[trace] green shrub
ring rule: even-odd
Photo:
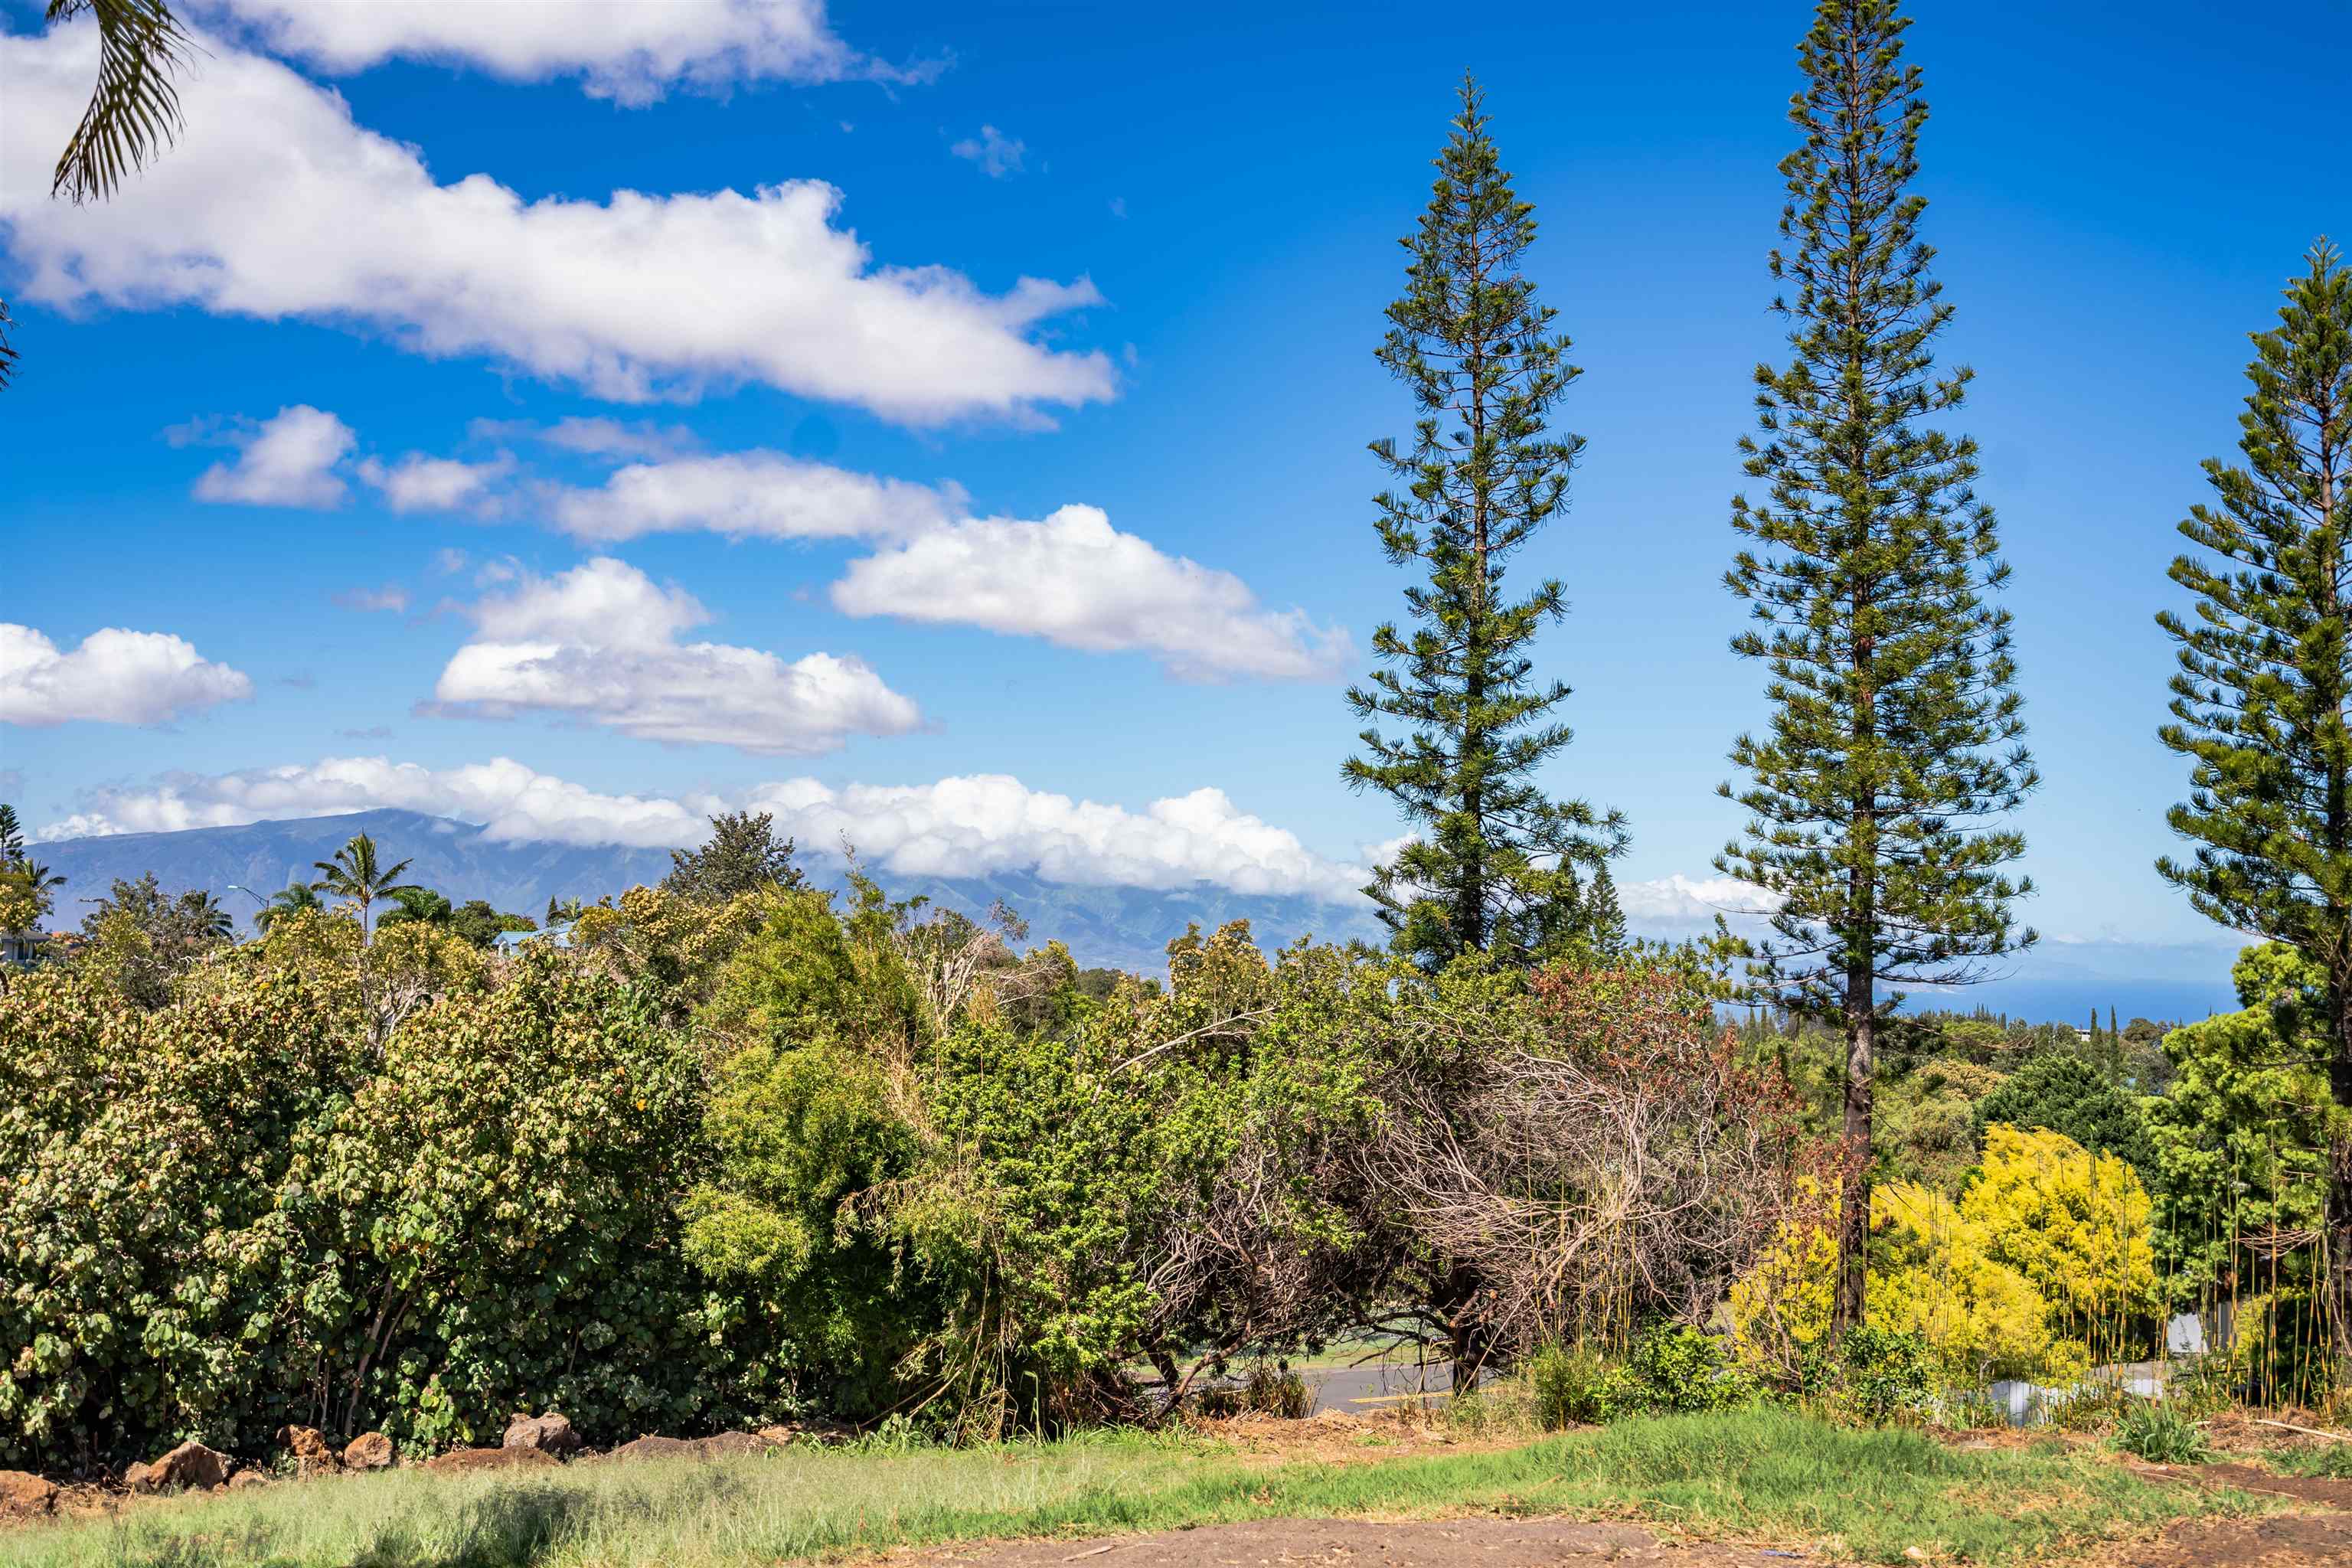
[[[1523,1373],[1529,1388],[1534,1421],[1540,1430],[1554,1431],[1602,1419],[1606,1414],[1607,1365],[1598,1352],[1580,1347],[1549,1346],[1536,1352],[1527,1363]]]
[[[1624,1359],[1609,1372],[1602,1383],[1601,1406],[1607,1416],[1697,1413],[1725,1409],[1753,1402],[1759,1391],[1752,1375],[1731,1364],[1723,1342],[1693,1327],[1659,1325],[1645,1331],[1636,1338]]]
[[[1936,1357],[1924,1334],[1889,1331],[1864,1323],[1849,1328],[1841,1349],[1840,1403],[1857,1418],[1875,1425],[1919,1415],[1932,1405],[1937,1393]]]
[[[152,1012],[130,1004],[108,985],[57,967],[16,979],[0,996],[0,1463],[88,1472],[194,1436],[225,1448],[245,1446],[300,1414],[301,1387],[315,1369],[288,1314],[318,1283],[319,1257],[282,1200],[302,1190],[364,1068],[356,1036],[335,994],[293,979],[234,976],[215,993]]]
[[[289,917],[270,937],[213,965],[171,1005],[148,1012],[72,973],[35,973],[0,994],[0,1463],[90,1470],[144,1458],[189,1436],[242,1455],[268,1453],[276,1428],[295,1422],[341,1435],[379,1427],[412,1449],[493,1439],[516,1409],[562,1409],[592,1442],[713,1424],[772,1405],[759,1321],[694,1270],[679,1250],[675,1208],[706,1163],[699,1061],[640,990],[545,950],[519,961],[501,989],[451,988],[379,1042],[358,1005],[354,943],[313,917]]]
[[[2200,1426],[2168,1404],[2135,1399],[2126,1401],[2116,1417],[2114,1437],[2117,1447],[2148,1462],[2166,1465],[2200,1463],[2211,1456]]]

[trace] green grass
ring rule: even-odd
[[[1833,1540],[1853,1558],[1896,1563],[1909,1545],[1974,1562],[2045,1562],[2070,1548],[2197,1511],[2251,1510],[2252,1500],[2152,1486],[2085,1455],[2006,1451],[1954,1452],[1914,1432],[1841,1429],[1779,1410],[1635,1420],[1502,1451],[1337,1464],[1266,1462],[1202,1440],[1113,1434],[1049,1445],[898,1454],[793,1452],[734,1461],[573,1466],[554,1473],[438,1477],[410,1471],[180,1500],[132,1510],[120,1520],[0,1532],[0,1563],[34,1568],[735,1568],[910,1543],[1034,1535],[1080,1536],[1270,1517],[1478,1512],[1635,1515],[1700,1537],[1731,1537],[1790,1547]]]

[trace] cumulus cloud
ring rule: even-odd
[[[1000,179],[1023,171],[1025,142],[1004,135],[993,125],[983,125],[978,137],[967,137],[952,144],[950,150],[953,156],[974,163],[990,177]]]
[[[530,0],[526,4],[488,5],[473,0],[196,0],[193,13],[206,22],[325,73],[352,74],[394,58],[461,63],[510,80],[531,81],[579,75],[588,94],[635,107],[659,100],[673,83],[707,92],[761,79],[821,83],[856,77],[898,81],[926,78],[934,68],[892,68],[860,57],[831,32],[821,0],[666,0],[656,5],[634,0]]]
[[[387,506],[395,512],[483,510],[491,499],[491,488],[513,471],[514,462],[506,457],[473,463],[411,452],[392,465],[369,458],[357,466],[360,476],[381,492]]]
[[[1115,377],[1105,354],[1049,349],[1032,336],[1042,322],[1099,300],[1092,283],[1025,279],[998,294],[946,268],[880,266],[853,232],[836,226],[843,194],[819,180],[669,196],[619,191],[605,203],[553,196],[530,202],[483,173],[440,184],[413,149],[356,126],[345,100],[277,63],[206,37],[201,83],[185,93],[186,134],[118,201],[79,205],[48,200],[48,162],[79,120],[98,65],[95,26],[78,22],[36,36],[0,38],[0,214],[19,273],[16,297],[68,310],[97,304],[150,310],[193,304],[218,314],[324,321],[380,332],[403,348],[432,355],[482,355],[616,402],[697,396],[708,385],[756,381],[917,426],[976,416],[1039,418],[1041,407],[1108,400]],[[506,21],[530,6],[447,5]]]
[[[90,634],[74,651],[63,652],[45,635],[22,624],[0,623],[0,721],[38,728],[79,721],[143,725],[162,723],[189,712],[252,696],[249,677],[226,665],[204,660],[189,642],[169,634],[108,628]]]
[[[544,486],[540,493],[551,521],[584,542],[612,542],[657,531],[708,531],[740,539],[891,538],[945,524],[953,495],[909,482],[861,474],[769,451],[755,451],[631,464],[614,472],[601,487]]]
[[[602,794],[507,759],[439,771],[381,757],[352,757],[212,776],[173,775],[148,788],[97,791],[80,812],[44,830],[43,838],[173,829],[396,807],[478,822],[500,839],[655,847],[691,846],[707,837],[709,816],[739,807],[768,812],[812,854],[828,854],[846,838],[866,862],[898,877],[968,876],[1026,869],[1049,881],[1165,889],[1209,884],[1252,895],[1302,895],[1330,902],[1355,901],[1364,871],[1311,853],[1295,835],[1239,809],[1223,791],[1209,787],[1154,801],[1140,810],[1032,789],[1009,775],[968,775],[917,785],[828,785],[805,776],[772,782],[732,795],[688,793],[673,796]]]
[[[684,590],[664,589],[623,562],[601,556],[553,579],[523,578],[513,592],[484,599],[470,609],[478,635],[453,656],[436,684],[436,713],[499,720],[530,710],[575,717],[631,735],[672,743],[709,742],[761,753],[814,754],[835,750],[854,734],[891,735],[918,728],[919,710],[856,658],[815,652],[791,663],[765,650],[680,639],[683,633],[712,617]]]
[[[1617,883],[1618,900],[1630,926],[1637,934],[1675,936],[1702,931],[1711,927],[1717,914],[1724,915],[1736,933],[1753,936],[1767,932],[1766,919],[1780,901],[1772,894],[1743,879],[1720,875],[1696,879],[1676,872],[1664,878]]]
[[[193,491],[197,500],[215,502],[328,509],[341,504],[346,491],[344,481],[333,471],[355,445],[355,433],[336,416],[305,404],[287,406],[249,432],[227,437],[241,449],[234,462],[215,465],[199,477]]]
[[[1063,506],[1042,521],[974,518],[927,531],[851,564],[831,595],[836,606],[849,615],[972,625],[1089,651],[1148,650],[1179,679],[1331,679],[1346,663],[1352,645],[1343,629],[1317,627],[1302,611],[1267,610],[1237,576],[1164,553],[1139,536],[1118,531],[1097,507]]]

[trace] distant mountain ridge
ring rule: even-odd
[[[247,931],[258,903],[292,880],[314,880],[314,868],[357,833],[372,837],[385,865],[412,859],[407,878],[459,901],[480,897],[499,909],[540,917],[551,898],[589,900],[660,880],[672,865],[667,850],[491,838],[481,826],[387,807],[347,815],[257,822],[247,825],[58,840],[38,846],[38,858],[67,879],[48,924],[71,929],[116,879],[133,879],[152,870],[167,893],[196,889],[214,894]],[[1063,941],[1081,964],[1156,973],[1164,964],[1164,945],[1195,921],[1206,931],[1233,919],[1248,919],[1259,942],[1271,950],[1306,933],[1321,940],[1381,939],[1383,934],[1368,906],[1358,911],[1302,896],[1240,894],[1206,883],[1172,890],[1060,883],[1023,872],[962,879],[881,877],[891,897],[926,896],[943,906],[978,915],[1000,899],[1029,922],[1032,942]],[[813,857],[803,863],[818,885],[840,888],[845,880],[830,857]]]
[[[306,881],[353,833],[369,833],[387,864],[411,858],[413,879],[457,900],[480,897],[500,909],[540,917],[551,897],[588,900],[659,880],[671,868],[667,850],[493,839],[478,826],[399,809],[216,827],[62,840],[37,845],[37,856],[67,879],[49,924],[73,928],[112,881],[153,871],[166,891],[200,889],[215,894],[246,931],[259,902],[296,878]],[[1030,922],[1032,942],[1062,940],[1081,964],[1163,973],[1166,943],[1194,922],[1207,931],[1230,920],[1247,919],[1260,945],[1270,952],[1306,933],[1326,941],[1385,941],[1369,903],[1352,909],[1302,896],[1240,894],[1204,882],[1174,890],[1050,882],[1031,871],[960,879],[881,877],[892,897],[925,896],[946,907],[978,916],[1000,899]],[[2004,964],[2007,973],[1987,984],[1938,993],[1922,987],[1909,1005],[1919,1008],[1986,1006],[2036,1019],[2084,1020],[2091,1008],[2121,1007],[2124,1016],[2189,1019],[2238,1006],[2228,979],[2237,942],[2219,934],[2212,943],[2138,949],[2133,944],[2048,942]],[[817,884],[839,889],[845,880],[832,857],[811,856],[803,862]],[[257,898],[228,890],[232,883],[254,889]]]

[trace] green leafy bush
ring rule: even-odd
[[[639,989],[546,951],[523,959],[496,991],[454,984],[380,1042],[370,1015],[400,975],[356,968],[356,933],[309,914],[274,922],[271,937],[212,965],[168,1007],[140,1009],[90,979],[60,971],[30,974],[0,994],[0,1461],[85,1471],[146,1457],[186,1436],[255,1455],[289,1421],[343,1434],[378,1426],[413,1448],[494,1438],[514,1409],[561,1408],[593,1442],[762,1409],[762,1340],[737,1300],[716,1289],[680,1254],[673,1209],[707,1162],[699,1063]]]
[[[2200,1463],[2211,1456],[2200,1426],[2167,1403],[2134,1399],[2125,1401],[2116,1417],[2114,1436],[2117,1447],[2148,1462],[2166,1465]]]
[[[245,982],[188,1004],[152,1012],[131,1005],[100,980],[45,969],[13,983],[0,999],[0,1459],[83,1470],[184,1435],[229,1446],[287,1418],[299,1358],[279,1328],[289,1283],[310,1274],[284,1244],[278,1196],[322,1144],[362,1068],[329,994],[298,983]]]
[[[1760,1390],[1752,1375],[1731,1363],[1723,1341],[1686,1325],[1656,1325],[1639,1334],[1620,1363],[1611,1368],[1602,1384],[1601,1408],[1608,1416],[1698,1413],[1730,1408],[1755,1401]]]
[[[1839,1392],[1843,1405],[1859,1419],[1877,1425],[1921,1415],[1930,1408],[1937,1393],[1937,1361],[1924,1333],[1896,1331],[1864,1323],[1849,1328],[1841,1348]]]
[[[1602,1419],[1606,1413],[1608,1367],[1599,1352],[1580,1347],[1549,1346],[1529,1356],[1523,1372],[1529,1388],[1534,1418],[1540,1430],[1552,1431]]]

